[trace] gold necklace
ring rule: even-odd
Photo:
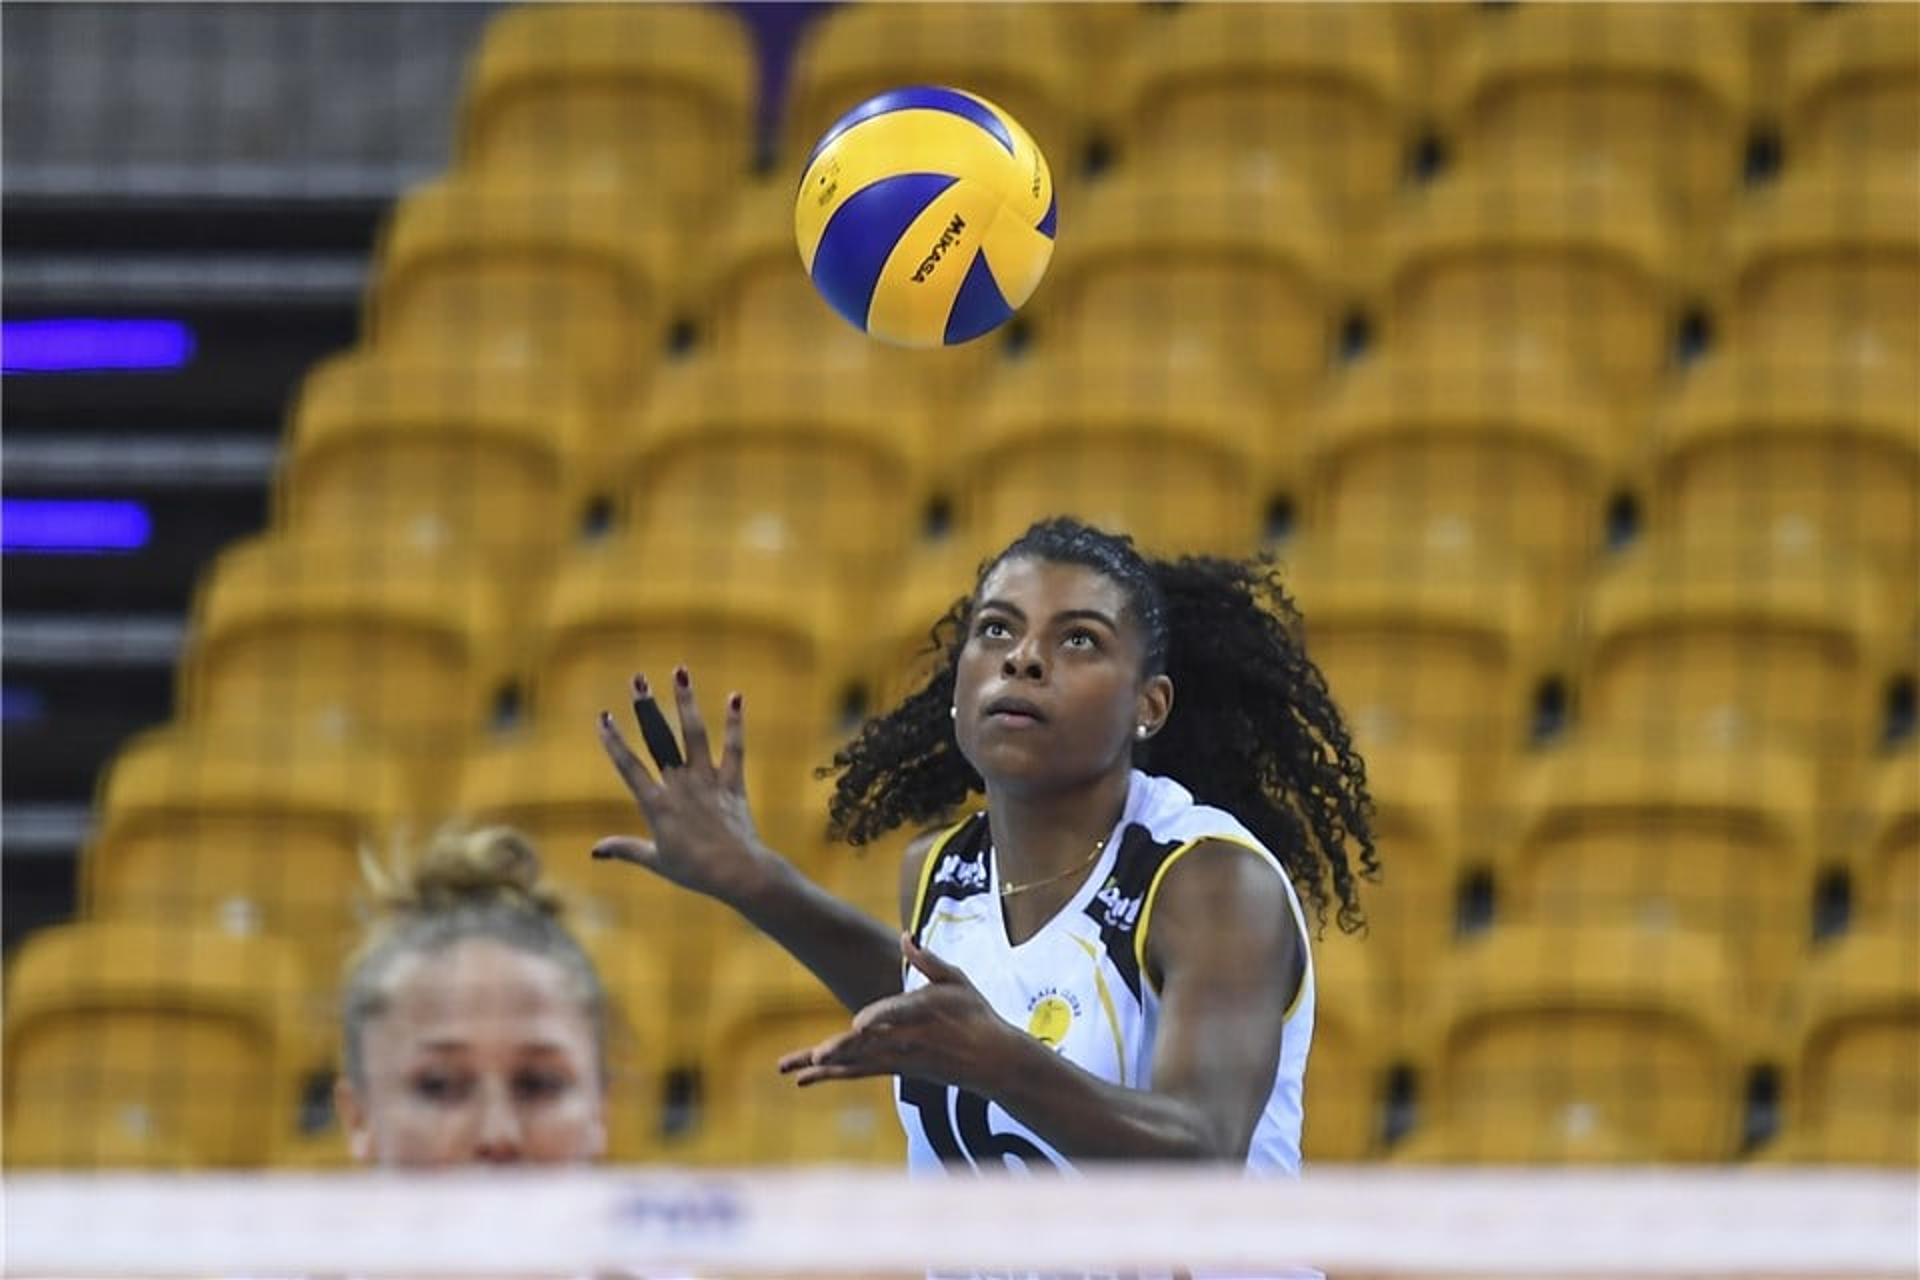
[[[1083,861],[1067,869],[1049,876],[1022,884],[1002,883],[999,889],[999,897],[1004,898],[1056,882],[1083,871],[1097,860],[1103,851],[1106,842],[1104,838],[1097,843],[1089,856]]]

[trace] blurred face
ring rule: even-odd
[[[336,1097],[356,1158],[392,1167],[425,1168],[501,1163],[565,1164],[593,1160],[605,1151],[603,1097],[593,1025],[572,979],[559,963],[491,940],[475,939],[433,954],[415,953],[401,957],[388,976],[388,1006],[363,1027],[364,1095],[343,1078]]]
[[[1143,637],[1124,614],[1126,598],[1119,584],[1087,567],[1023,557],[1002,561],[981,585],[955,672],[955,730],[961,751],[990,785],[1029,791],[1083,783],[1128,763],[1138,724],[1158,728],[1171,705],[1171,684],[1163,675],[1142,681]]]

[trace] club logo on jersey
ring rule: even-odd
[[[1122,896],[1118,885],[1112,878],[1095,895],[1095,903],[1101,910],[1100,920],[1104,927],[1124,930],[1132,928],[1137,921],[1143,900],[1142,895]]]
[[[947,854],[936,870],[934,878],[936,882],[950,883],[962,888],[973,889],[984,889],[988,880],[988,872],[983,860],[963,857],[957,854]]]
[[[1048,986],[1037,993],[1029,1002],[1028,1032],[1036,1039],[1056,1050],[1062,1045],[1081,1009],[1078,997],[1071,992]]]

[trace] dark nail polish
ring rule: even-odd
[[[683,666],[675,669],[675,682],[680,688],[685,689],[690,686],[690,677],[686,668]]]
[[[733,711],[737,712],[741,709],[743,701],[742,695],[736,692],[731,695],[729,699],[729,708]]]
[[[590,856],[594,859],[599,860],[603,860],[610,856],[606,850],[599,846],[594,846],[590,852]]]
[[[650,688],[644,676],[637,674],[632,679],[633,696],[637,698],[646,698],[650,696]]]
[[[609,725],[613,722],[610,714],[607,710],[603,709],[599,713],[599,722],[603,725]]]

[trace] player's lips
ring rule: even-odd
[[[1011,696],[1002,696],[991,700],[984,706],[983,718],[1005,724],[1014,725],[1044,723],[1047,718],[1038,705],[1027,699]]]

